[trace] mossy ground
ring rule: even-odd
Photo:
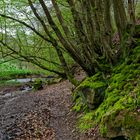
[[[103,101],[99,106],[99,107],[93,110],[89,113],[86,112],[84,116],[80,119],[79,124],[80,129],[82,130],[86,130],[89,128],[99,125],[99,129],[101,134],[107,137],[111,138],[119,136],[123,136],[130,139],[135,140],[139,140],[140,138],[140,46],[136,46],[130,53],[129,57],[125,58],[125,60],[121,62],[116,66],[113,68],[113,72],[112,73],[108,79],[102,79],[102,73],[99,73],[89,78],[82,82],[80,86],[76,89],[74,94],[74,98],[76,102],[74,109],[79,111],[81,109],[85,107],[86,103],[82,96],[81,89],[84,87],[89,87],[93,89],[104,89],[101,87],[107,87],[103,90],[105,91],[105,96]],[[77,92],[80,91],[80,93]]]

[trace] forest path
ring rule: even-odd
[[[83,138],[83,136],[81,137],[76,128],[77,115],[73,112],[71,110],[72,107],[71,94],[72,85],[66,80],[57,84],[49,85],[51,86],[46,86],[43,90],[35,92],[25,93],[20,94],[20,93],[14,91],[10,91],[10,89],[1,90],[0,93],[0,128],[0,140],[87,140],[87,138]],[[7,92],[10,93],[10,92],[13,94],[7,94]]]

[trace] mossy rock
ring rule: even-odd
[[[139,61],[136,61],[139,56],[140,48],[140,46],[137,46],[137,47],[133,49],[130,56],[126,58],[124,62],[119,64],[113,68],[113,72],[107,82],[108,86],[105,90],[105,96],[103,102],[97,107],[99,108],[94,109],[92,113],[92,118],[90,115],[90,126],[87,121],[86,120],[87,125],[85,126],[89,126],[91,127],[91,121],[92,123],[92,127],[96,127],[98,124],[100,132],[104,137],[105,137],[109,139],[117,139],[122,138],[132,140],[140,140],[140,65]],[[83,84],[85,88],[88,84],[90,88],[93,87],[93,89],[98,86],[93,85],[93,84],[99,81],[103,81],[100,78],[91,77],[84,83],[80,85],[81,88]],[[95,78],[95,82],[91,80]],[[80,124],[84,124],[85,119],[84,121]]]
[[[43,89],[43,81],[40,79],[35,79],[34,83],[33,81],[33,86],[34,90],[39,90]]]
[[[140,64],[135,61],[139,55],[137,52],[140,51],[140,47],[138,45],[133,51],[132,55],[128,58],[126,60],[124,63],[114,68],[114,72],[110,80],[110,83],[105,93],[105,99],[104,101],[96,111],[94,115],[93,115],[97,123],[101,122],[100,123],[100,132],[105,136],[109,138],[114,138],[119,136],[123,136],[130,139],[135,140],[136,140],[138,136],[140,133],[140,113],[138,110],[140,107]],[[126,63],[131,60],[133,62],[130,64]]]
[[[56,78],[47,79],[46,82],[48,85],[54,84],[58,83],[62,81],[62,78],[58,78],[60,77]]]
[[[140,131],[140,112],[139,114],[138,110],[140,107],[140,64],[135,62],[135,59],[137,59],[138,53],[136,52],[140,50],[140,47],[136,47],[133,51],[132,55],[128,58],[126,58],[126,60],[123,64],[119,65],[114,68],[114,71],[111,77],[109,85],[105,92],[105,98],[103,102],[95,112],[92,117],[95,119],[95,124],[100,124],[100,131],[105,137],[112,138],[123,136],[130,139],[135,140],[139,139]],[[130,64],[126,63],[130,60],[133,62]],[[134,60],[134,56],[135,54],[135,58]]]
[[[103,78],[102,73],[97,73],[97,74],[91,77],[86,78],[75,90],[73,93],[73,100],[76,101],[76,105],[81,106],[81,108],[85,106],[89,108],[90,109],[94,109],[98,107],[102,102],[104,98],[104,93],[105,89],[107,86],[107,84]],[[80,98],[82,99],[79,99]]]
[[[105,117],[104,120],[104,125],[100,128],[101,130],[103,135],[104,134],[106,137],[111,138],[115,138],[121,136],[122,136],[128,139],[137,140],[137,136],[138,138],[140,134],[140,114],[136,111],[123,110],[117,113],[113,119],[112,116],[113,114]],[[105,126],[106,130],[106,132],[103,132],[102,130]]]
[[[135,136],[139,135],[140,133],[140,114],[138,110],[139,106],[139,101],[138,96],[140,96],[134,93],[130,93],[132,94],[128,94],[128,96],[120,97],[120,99],[115,100],[117,101],[112,100],[112,106],[110,101],[110,106],[108,100],[106,100],[96,112],[95,114],[97,118],[97,115],[100,111],[101,113],[102,114],[98,115],[98,120],[95,121],[99,122],[99,117],[100,119],[100,131],[102,134],[103,135],[109,138],[112,138],[120,136],[124,136],[135,140]],[[103,114],[102,115],[102,116],[99,115]],[[110,100],[111,102],[111,99]]]

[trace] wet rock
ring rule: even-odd
[[[23,86],[19,89],[23,92],[27,92],[32,90],[34,88],[30,85],[26,85],[24,86]]]
[[[36,79],[33,83],[33,87],[35,90],[39,90],[43,89],[43,81],[40,79]]]

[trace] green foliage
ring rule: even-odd
[[[26,69],[20,69],[15,65],[17,64],[3,63],[5,64],[1,64],[0,67],[0,79],[2,80],[6,80],[14,78],[18,78],[23,76],[24,77],[28,75],[34,74],[37,73],[37,72]]]
[[[79,125],[78,126],[81,131],[85,131],[90,128],[92,128],[93,124],[93,112],[89,112],[91,113],[87,113],[82,117],[80,118],[78,123]]]
[[[77,98],[75,102],[76,102],[74,106],[73,105],[73,110],[77,112],[79,112],[83,110],[83,111],[87,110],[88,106],[87,108],[87,105],[85,101],[87,101],[82,99],[84,98],[80,97],[78,98]]]
[[[78,112],[87,110],[88,106],[87,108],[86,100],[84,96],[83,92],[76,90],[77,91],[73,92],[73,97],[72,95],[73,99],[73,100],[75,103],[72,109],[73,109],[73,110]]]
[[[5,80],[1,80],[0,83],[0,88],[2,85],[2,89],[4,86],[21,86],[21,83],[20,83],[16,81],[13,81],[9,80],[11,81]]]
[[[6,46],[1,44],[1,51],[5,54],[9,54],[14,53],[14,57],[16,58],[23,59],[36,65],[43,69],[50,71],[53,70],[63,73],[63,68],[60,62],[54,46],[45,40],[42,39],[31,30],[21,24],[17,22],[10,22],[13,20],[6,18],[4,18],[0,17],[0,23],[3,33],[6,29],[7,31],[8,32],[2,34],[1,32],[0,37],[0,39],[7,43],[9,47]],[[1,13],[5,14],[22,21],[28,23],[28,25],[34,28],[36,27],[36,31],[38,27],[39,28],[39,32],[45,37],[44,29],[42,27],[39,23],[39,21],[32,15],[34,15],[32,11],[29,7],[29,5],[27,1],[23,0],[18,1],[14,0],[10,0],[9,4],[5,0],[0,2],[0,5]],[[68,6],[67,2],[66,1],[64,2],[63,0],[63,7],[60,3],[60,10],[62,6],[62,13],[64,16],[64,18],[67,18],[67,22],[69,23],[71,15],[70,14],[70,9],[65,7],[64,5],[67,4],[66,6]],[[64,57],[69,64],[73,64],[73,60],[69,55],[63,48],[62,50]],[[58,26],[59,27],[61,27],[56,16],[54,13],[54,10],[50,10],[54,20]],[[45,15],[43,11],[38,8],[38,13],[42,12],[40,13],[42,14],[39,14],[46,24]],[[55,38],[56,38],[56,36],[52,29],[47,25],[51,35]],[[33,2],[37,7],[41,7],[38,1]],[[9,60],[10,56],[11,55],[6,55]],[[0,57],[2,57],[1,55],[0,53]],[[59,29],[62,30],[61,28]]]

